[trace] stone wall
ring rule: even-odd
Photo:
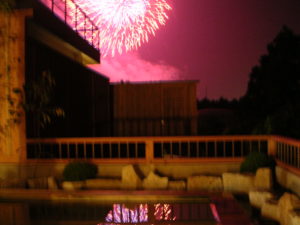
[[[223,163],[219,162],[217,163],[192,163],[186,164],[170,163],[166,164],[162,163],[156,164],[137,164],[135,165],[139,170],[145,178],[153,169],[166,176],[170,177],[174,179],[185,179],[190,176],[204,175],[215,176],[221,176],[225,172],[238,172],[240,163],[225,162]],[[0,178],[11,177],[30,178],[34,177],[53,176],[60,178],[64,167],[66,163],[29,163],[25,164],[9,163],[0,163]],[[99,176],[103,177],[120,178],[122,175],[122,168],[127,164],[99,164],[98,166]]]
[[[299,197],[300,195],[300,177],[294,174],[283,168],[277,166],[276,169],[276,177],[279,184],[284,187],[291,190],[297,194]]]
[[[299,211],[300,207],[300,201],[298,197],[294,194],[288,193],[284,193],[278,200],[271,192],[259,191],[251,191],[249,194],[250,204],[255,207],[261,210],[261,214],[263,217],[271,219],[278,222],[282,225],[300,225],[300,215]]]
[[[32,15],[32,10],[17,10],[11,13],[0,11],[0,90],[0,115],[1,113],[0,122],[0,162],[19,162],[25,159],[26,146],[25,117],[22,107],[19,107],[22,100],[22,95],[15,92],[14,90],[23,90],[23,86],[25,81],[25,18]]]

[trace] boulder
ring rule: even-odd
[[[78,190],[82,189],[84,187],[85,183],[85,181],[64,181],[62,184],[62,188],[65,190],[71,191]]]
[[[292,211],[289,213],[289,217],[290,225],[300,225],[300,211],[298,210],[294,211]]]
[[[127,165],[122,168],[122,181],[121,188],[124,189],[134,189],[132,190],[138,189],[142,187],[142,181],[138,174],[136,172],[133,166],[134,165]]]
[[[279,208],[279,216],[281,225],[291,225],[292,223],[291,218],[292,218],[290,214],[292,213],[293,215],[293,210],[299,208],[300,208],[300,202],[298,197],[294,194],[288,193],[284,193],[284,194],[279,200],[279,204],[278,202]]]
[[[259,168],[256,172],[256,173],[254,181],[255,188],[263,190],[271,190],[273,185],[272,174],[272,170],[269,168]]]
[[[161,177],[157,175],[153,172],[151,171],[148,175],[143,181],[143,185],[144,189],[152,190],[157,189],[167,189],[168,185],[168,177]]]
[[[222,174],[224,190],[225,191],[237,193],[249,193],[249,191],[254,189],[254,176],[250,174],[229,173],[228,173],[224,173]]]
[[[186,190],[186,182],[183,180],[180,180],[176,181],[169,181],[168,185],[168,189],[173,190]]]
[[[42,177],[38,178],[32,178],[27,180],[27,185],[29,189],[49,189],[56,190],[58,189],[58,185],[54,177]]]
[[[22,188],[26,188],[26,181],[22,179],[14,178],[10,178],[12,179],[6,178],[8,179],[4,179],[0,181],[0,188],[9,189]]]
[[[187,190],[197,190],[214,191],[221,191],[223,190],[223,186],[221,177],[209,176],[191,176],[193,177],[188,177],[187,182]]]
[[[261,209],[264,203],[268,200],[274,198],[273,194],[269,192],[265,191],[250,191],[249,194],[249,200],[251,205],[257,208]]]
[[[299,196],[300,196],[300,183],[299,174],[288,170],[289,169],[281,167],[277,165],[275,170],[276,172],[276,180],[281,186],[286,188],[287,189],[292,191]]]
[[[87,179],[85,183],[85,188],[88,189],[120,189],[121,185],[121,180],[115,179]]]
[[[32,178],[27,180],[27,184],[29,189],[48,189],[48,178],[46,177],[42,177],[38,178]]]
[[[48,189],[55,190],[59,189],[59,187],[57,181],[54,177],[49,177],[47,178],[48,184]]]
[[[274,199],[269,199],[264,202],[261,209],[261,214],[263,217],[271,219],[275,221],[279,221],[279,208],[278,201]]]

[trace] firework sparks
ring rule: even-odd
[[[100,48],[103,56],[113,56],[117,53],[121,54],[124,50],[126,52],[140,47],[142,43],[148,42],[149,36],[153,35],[154,36],[159,27],[165,24],[168,18],[167,12],[171,10],[171,6],[164,0],[74,0],[87,14],[91,19],[100,29]]]

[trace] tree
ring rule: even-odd
[[[15,5],[15,0],[0,0],[0,11],[10,11]]]
[[[222,97],[221,97],[217,100],[211,100],[207,98],[205,98],[202,100],[198,100],[197,103],[197,107],[198,109],[213,108],[233,109],[235,109],[237,107],[238,101],[235,99],[229,100]]]
[[[247,92],[240,102],[241,114],[243,118],[247,117],[248,124],[244,124],[249,127],[253,133],[268,133],[286,135],[294,137],[300,137],[300,131],[299,127],[300,123],[298,116],[300,112],[300,105],[299,101],[300,97],[300,36],[295,34],[292,30],[284,26],[274,40],[267,46],[268,54],[261,56],[259,64],[253,68],[249,79]]]
[[[199,111],[198,126],[198,135],[220,135],[229,134],[235,122],[235,111],[238,103],[237,99],[229,100],[222,97],[217,100],[210,100],[206,98],[197,102],[197,107]]]
[[[63,109],[59,107],[52,104],[55,84],[56,86],[55,80],[49,71],[45,71],[39,76],[38,76],[36,80],[32,80],[27,82],[24,87],[25,93],[25,100],[23,106],[26,112],[33,118],[35,126],[35,131],[38,138],[40,134],[40,129],[45,127],[52,122],[55,117],[63,117],[65,114]]]

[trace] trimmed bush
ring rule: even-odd
[[[63,173],[63,177],[65,181],[81,181],[87,179],[95,178],[97,174],[98,171],[97,166],[91,163],[85,162],[71,162],[65,166]]]
[[[274,170],[276,164],[275,160],[271,157],[263,153],[259,152],[251,152],[245,159],[242,163],[240,167],[240,172],[248,172],[255,173],[258,168],[264,167],[268,167]]]

